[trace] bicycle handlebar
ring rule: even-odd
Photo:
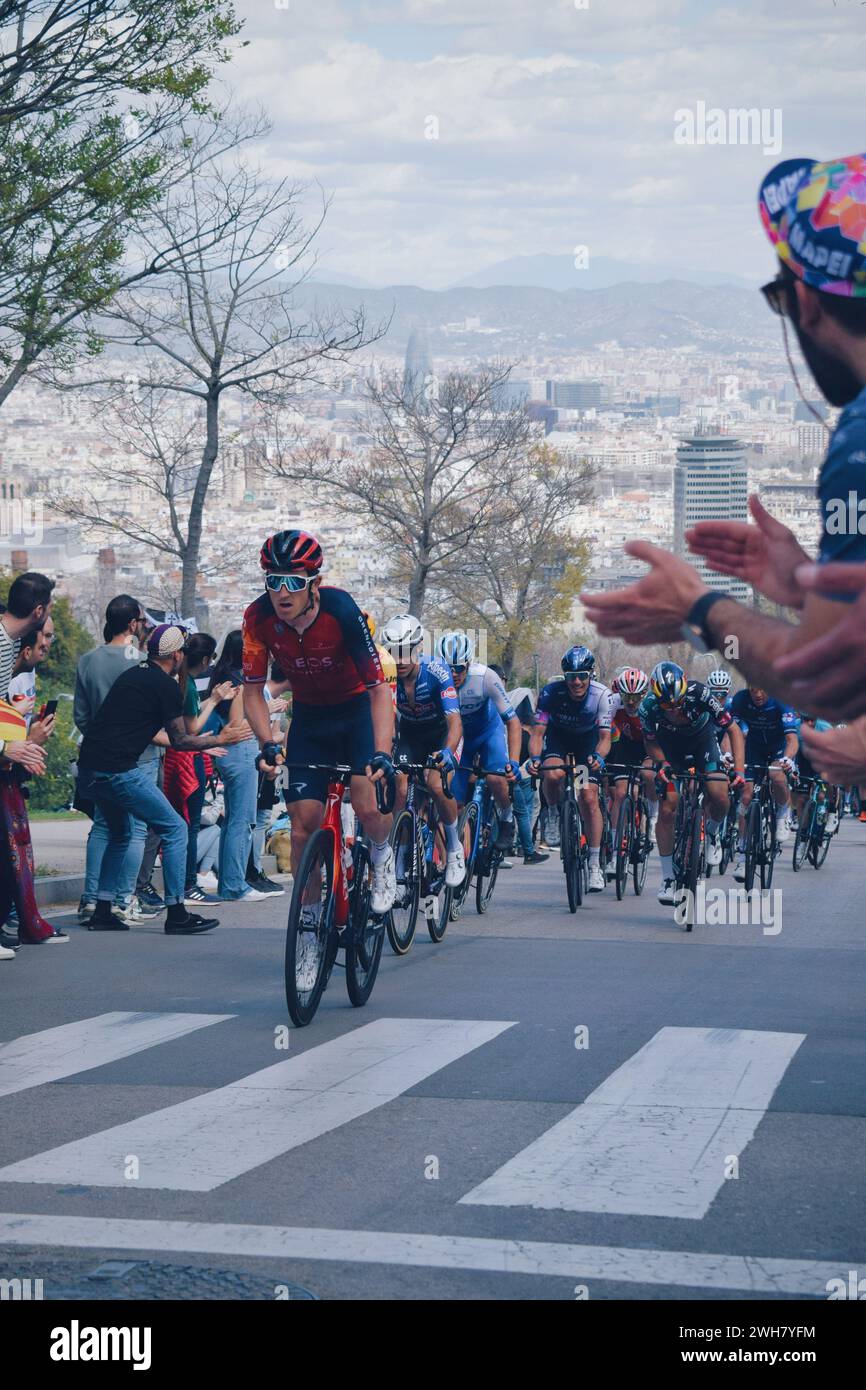
[[[440,775],[444,794],[447,799],[454,799],[451,789],[451,780],[456,769],[448,770],[444,768],[434,760],[433,755],[430,755],[425,763],[413,763],[398,761],[394,763],[396,773],[420,775],[429,770],[437,771]]]

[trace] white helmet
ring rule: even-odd
[[[400,657],[408,657],[413,649],[423,642],[424,634],[420,621],[412,614],[401,614],[393,617],[386,623],[381,632],[381,644],[393,655]]]
[[[710,672],[707,678],[707,684],[711,691],[729,692],[732,686],[732,679],[729,673],[721,667]]]

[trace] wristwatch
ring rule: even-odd
[[[700,597],[691,608],[681,628],[681,635],[698,652],[704,654],[717,648],[716,640],[708,629],[706,622],[709,611],[716,602],[731,597],[727,592],[711,590]]]

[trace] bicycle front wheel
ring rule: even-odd
[[[762,890],[768,890],[771,886],[773,877],[776,853],[777,831],[777,815],[775,805],[771,799],[767,798],[762,805],[761,830],[760,880]]]
[[[404,956],[409,950],[415,937],[420,898],[420,847],[416,843],[416,830],[415,819],[411,811],[405,809],[396,819],[392,830],[391,843],[395,860],[397,883],[397,895],[386,920],[387,932],[390,945],[395,954]]]
[[[345,956],[346,982],[348,994],[353,1007],[361,1007],[366,1003],[371,993],[378,973],[384,943],[385,923],[383,919],[372,919],[370,912],[370,902],[372,887],[372,872],[369,851],[365,844],[356,842],[353,851],[353,871],[349,926]]]
[[[307,841],[296,876],[289,912],[285,956],[285,982],[288,1011],[295,1026],[302,1027],[310,1023],[317,1010],[336,954],[337,942],[334,920],[335,903],[334,888],[335,839],[332,829],[320,828]]]
[[[476,909],[481,916],[487,912],[491,902],[502,856],[496,845],[499,828],[498,815],[494,812],[491,821],[483,828],[476,863]]]
[[[751,892],[755,883],[755,878],[758,871],[761,854],[762,834],[759,797],[754,794],[746,818],[745,871],[744,885],[746,892]]]
[[[632,850],[633,868],[633,887],[636,896],[640,896],[645,885],[649,856],[651,849],[651,835],[648,805],[644,797],[639,796],[635,818],[635,833]]]
[[[814,803],[810,800],[804,808],[799,820],[793,848],[792,868],[797,873],[805,861],[810,848],[814,815]]]
[[[615,866],[615,887],[617,900],[622,900],[625,894],[635,832],[635,806],[629,794],[623,797],[617,816]]]
[[[463,847],[466,864],[466,874],[462,883],[453,889],[450,910],[451,920],[457,921],[470,888],[474,866],[475,840],[478,812],[477,805],[473,800],[465,806],[458,819],[458,836]]]
[[[579,810],[574,802],[567,800],[563,803],[561,822],[561,850],[566,882],[568,903],[570,912],[575,913],[582,902],[583,892],[583,869],[581,853],[581,823]]]

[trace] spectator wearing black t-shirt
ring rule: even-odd
[[[155,629],[147,643],[148,661],[125,672],[114,683],[84,735],[78,756],[80,794],[93,800],[103,813],[111,837],[104,856],[95,912],[88,925],[90,930],[128,930],[128,926],[112,913],[113,886],[131,835],[134,815],[158,832],[163,843],[163,871],[168,912],[165,931],[170,934],[191,934],[211,929],[219,923],[187,912],[183,902],[187,837],[187,824],[137,764],[140,754],[161,728],[165,730],[173,748],[196,752],[233,743],[249,735],[229,725],[216,735],[189,736],[183,722],[181,693],[176,678],[183,661],[187,633],[177,626],[162,624]]]

